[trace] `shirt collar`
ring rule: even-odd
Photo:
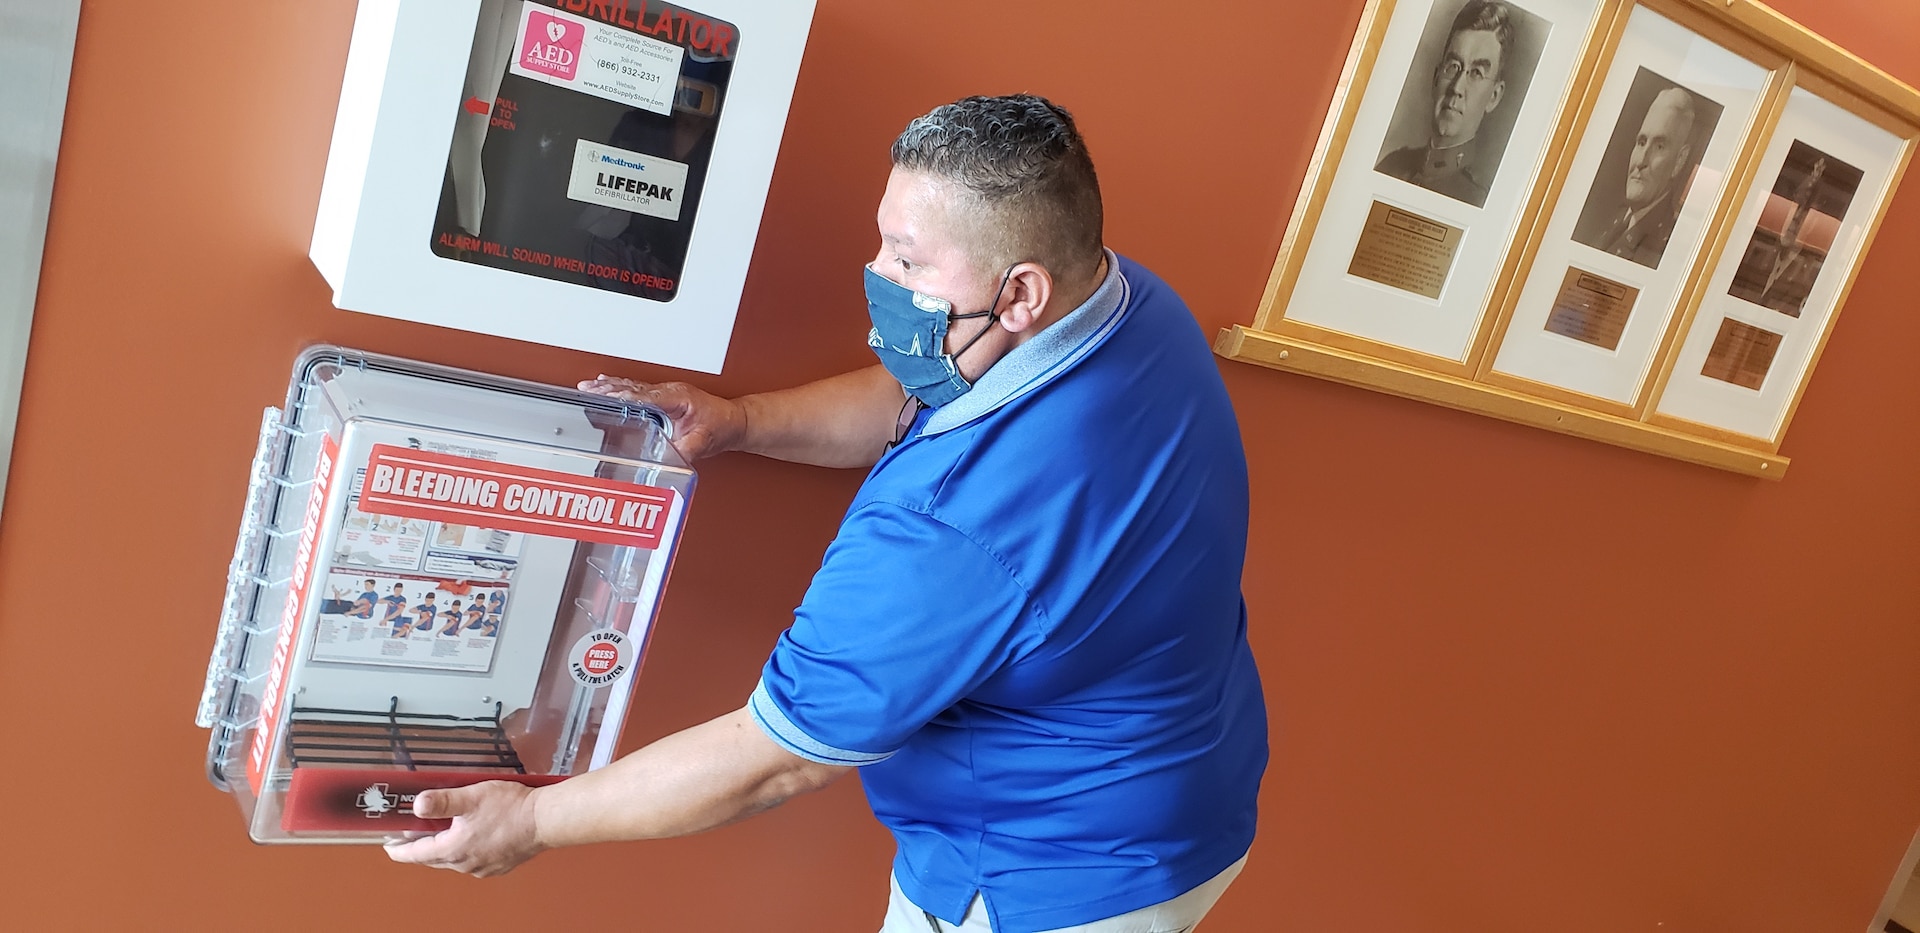
[[[1110,250],[1104,251],[1109,271],[1096,291],[1082,304],[1017,347],[989,368],[968,392],[929,415],[917,436],[925,437],[961,427],[987,415],[1054,379],[1091,351],[1123,319],[1130,303],[1130,286],[1121,272],[1117,255]]]

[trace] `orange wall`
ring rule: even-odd
[[[1246,590],[1276,726],[1260,842],[1212,931],[1862,931],[1920,820],[1920,572],[1920,398],[1911,380],[1920,333],[1909,277],[1920,239],[1920,193],[1898,197],[1792,430],[1790,479],[1761,482],[1290,375],[1222,363],[1245,428],[1257,491]],[[318,340],[560,383],[603,371],[668,378],[665,370],[338,311],[305,255],[352,17],[352,2],[90,1],[85,7],[0,550],[0,692],[11,762],[0,782],[0,928],[114,929],[291,917],[287,929],[520,929],[566,921],[631,929],[861,931],[877,926],[890,847],[851,781],[753,821],[691,840],[551,853],[508,878],[486,882],[389,864],[373,849],[253,848],[230,801],[201,778],[205,735],[191,726],[260,408],[277,403],[296,350]],[[912,114],[965,93],[1034,89],[1075,108],[1092,142],[1108,195],[1110,241],[1176,283],[1209,330],[1250,319],[1362,3],[905,2],[822,0],[725,374],[693,381],[726,394],[773,388],[868,362],[859,281],[891,136]],[[643,742],[741,703],[860,477],[737,457],[709,463],[627,738]],[[1920,82],[1920,8],[1878,0],[1779,0],[1782,10],[1910,82]]]

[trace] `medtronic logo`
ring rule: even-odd
[[[609,164],[638,171],[645,171],[647,167],[643,164],[637,163],[604,154],[599,154],[599,160],[603,163]]]

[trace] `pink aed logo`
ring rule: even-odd
[[[568,81],[575,77],[584,38],[584,27],[579,23],[562,19],[540,11],[530,11],[521,45],[522,51],[519,64],[523,69]]]

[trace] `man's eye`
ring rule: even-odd
[[[914,265],[910,261],[904,258],[898,258],[897,260],[903,271],[910,271]]]

